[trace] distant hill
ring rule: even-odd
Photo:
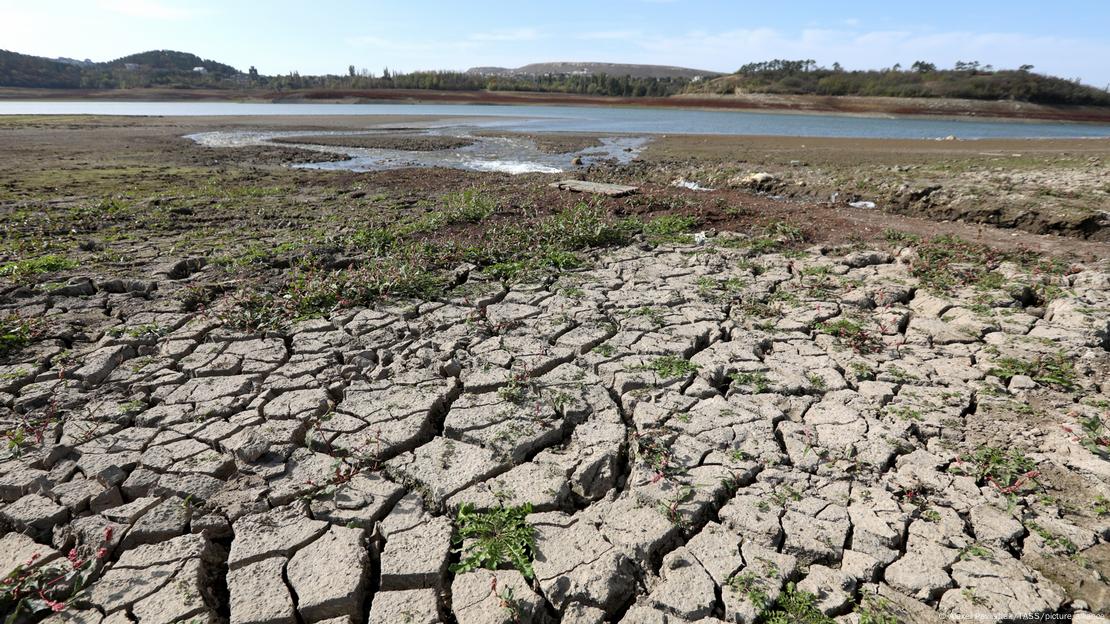
[[[143,52],[107,62],[80,61],[67,58],[53,59],[0,50],[0,86],[40,88],[94,88],[103,89],[156,86],[184,87],[195,86],[215,86],[241,75],[237,69],[228,65],[205,59],[191,53],[163,50]]]
[[[760,94],[924,98],[951,98],[1014,101],[1053,105],[1079,105],[1110,106],[1110,92],[1072,80],[1034,73],[1030,64],[1016,69],[999,69],[973,62],[959,62],[954,69],[938,69],[934,64],[920,61],[905,69],[898,66],[879,70],[847,71],[834,64],[833,68],[818,67],[813,60],[776,60],[747,64],[735,73],[687,85],[684,93],[729,95]]]
[[[203,67],[207,72],[229,76],[240,73],[236,68],[214,61],[202,58],[194,54],[168,50],[155,50],[130,55],[112,61],[106,64],[115,67],[133,65],[156,70],[190,72],[199,67]]]
[[[719,72],[672,66],[586,62],[550,62],[529,64],[518,68],[488,67],[477,67],[469,69],[466,73],[487,76],[507,76],[586,75],[628,76],[634,78],[659,79],[694,79],[721,76]]]

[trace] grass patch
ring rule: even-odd
[[[989,374],[997,376],[1008,382],[1013,377],[1017,375],[1028,376],[1038,383],[1066,390],[1074,390],[1077,386],[1077,375],[1074,368],[1074,361],[1063,353],[1039,356],[1034,360],[1024,360],[1012,357],[1002,357],[995,361],[995,365],[991,368]]]
[[[685,359],[675,356],[662,356],[654,359],[651,363],[637,367],[638,370],[649,370],[653,372],[661,378],[668,379],[685,377],[697,371],[698,367],[694,364]]]
[[[489,511],[479,512],[469,503],[461,503],[455,519],[456,530],[453,540],[461,557],[460,563],[451,566],[451,571],[458,574],[482,568],[496,570],[505,565],[511,565],[530,581],[534,576],[531,561],[531,554],[535,544],[535,528],[526,521],[527,516],[532,513],[532,505],[527,503],[518,507],[501,507]]]
[[[0,316],[0,357],[5,357],[18,352],[31,343],[34,338],[42,331],[41,321],[23,318],[14,314],[12,315]]]
[[[651,243],[687,243],[693,240],[686,233],[693,228],[701,221],[697,218],[692,216],[674,215],[662,215],[638,226],[640,230]],[[627,221],[623,223],[628,230],[636,227],[636,223],[632,221]]]
[[[76,261],[54,254],[48,254],[39,257],[11,262],[0,265],[0,277],[7,277],[18,282],[23,282],[36,275],[61,271],[79,266]]]

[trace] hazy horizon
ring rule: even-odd
[[[825,66],[838,62],[848,69],[872,69],[925,60],[946,68],[963,59],[1008,69],[1031,63],[1037,72],[1072,78],[1103,89],[1110,81],[1110,5],[1094,2],[1044,3],[1028,2],[933,3],[928,9],[859,1],[848,6],[801,2],[786,8],[702,0],[615,0],[605,6],[574,0],[554,6],[536,3],[507,10],[493,2],[472,2],[463,7],[425,0],[403,4],[335,2],[326,10],[286,0],[270,3],[264,10],[239,4],[227,6],[213,0],[104,0],[31,3],[0,0],[5,19],[0,26],[0,48],[27,54],[105,61],[145,50],[171,49],[189,52],[245,70],[252,65],[265,74],[342,74],[350,64],[379,74],[386,67],[403,72],[425,69],[462,70],[476,66],[514,67],[537,62],[606,62],[680,66],[729,73],[746,63],[776,58],[813,59]]]

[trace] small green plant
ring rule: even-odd
[[[894,608],[890,601],[874,592],[864,591],[860,603],[855,609],[859,617],[859,624],[901,624],[894,613]]]
[[[638,463],[644,464],[652,470],[654,474],[652,481],[654,483],[669,477],[681,474],[684,468],[675,464],[671,446],[665,430],[656,429],[637,432],[632,436],[632,454]]]
[[[528,503],[517,507],[500,507],[487,511],[477,511],[471,503],[461,503],[455,519],[456,531],[453,540],[461,557],[460,562],[451,567],[452,572],[463,573],[482,568],[495,570],[506,564],[511,565],[529,580],[534,577],[531,561],[531,554],[535,546],[535,528],[526,521],[527,516],[532,513],[532,505]]]
[[[749,570],[744,572],[735,574],[728,578],[727,583],[728,587],[736,594],[746,597],[753,605],[757,611],[761,612],[767,608],[769,602],[767,593],[761,584],[759,576]]]
[[[630,315],[645,318],[657,327],[662,327],[665,323],[663,313],[661,310],[652,307],[644,306],[633,310],[628,313]]]
[[[1110,499],[1109,499],[1102,495],[1097,495],[1093,505],[1092,510],[1096,516],[1101,518],[1110,514]]]
[[[94,549],[84,545],[79,545],[71,550],[61,563],[38,564],[39,554],[35,554],[26,562],[17,566],[5,577],[0,580],[0,611],[8,614],[4,624],[13,624],[24,621],[38,613],[46,611],[57,613],[63,611],[79,599],[98,562],[108,555],[107,545],[111,543],[113,532],[112,527],[104,529],[102,542]]]
[[[817,599],[814,595],[797,589],[792,581],[779,596],[772,605],[761,612],[756,621],[762,624],[834,624],[834,620],[820,611],[817,606]]]
[[[677,526],[684,526],[685,520],[681,514],[680,507],[683,503],[693,499],[695,491],[693,487],[688,485],[684,485],[679,488],[677,493],[671,499],[664,501],[659,501],[658,506],[660,511],[671,523]]]
[[[993,557],[993,552],[989,549],[976,543],[973,543],[960,550],[958,557],[961,560],[967,560],[972,558],[989,559]]]
[[[1079,550],[1076,544],[1071,540],[1064,536],[1058,535],[1041,526],[1037,523],[1033,521],[1028,521],[1025,526],[1031,531],[1041,537],[1049,548],[1056,551],[1061,551],[1069,555],[1075,555]]]
[[[876,376],[876,373],[873,367],[868,363],[860,361],[854,361],[849,366],[852,372],[857,379],[863,381],[874,380]]]
[[[732,381],[738,385],[751,387],[755,394],[760,394],[766,392],[770,387],[770,382],[765,372],[759,371],[753,372],[738,372],[731,374]]]
[[[659,377],[663,379],[681,378],[697,372],[698,366],[685,359],[675,356],[662,356],[655,359],[648,364],[637,367],[641,370],[649,370],[655,373]]]
[[[0,357],[16,353],[31,343],[33,339],[43,332],[43,323],[36,319],[27,319],[13,314],[0,317]]]
[[[883,235],[885,240],[890,243],[920,243],[921,237],[915,234],[889,228],[883,231]]]
[[[1088,417],[1081,419],[1080,424],[1082,430],[1079,436],[1079,440],[1082,445],[1098,457],[1110,460],[1110,430],[1100,416],[1093,414]]]
[[[1076,374],[1073,360],[1062,353],[1038,356],[1035,360],[1024,360],[1012,357],[1000,357],[995,362],[989,373],[1008,381],[1016,375],[1025,375],[1042,384],[1057,387],[1064,390],[1073,390],[1076,386]]]
[[[592,351],[597,353],[603,357],[610,357],[614,354],[616,350],[614,346],[607,342],[599,344],[592,349]]]
[[[995,447],[985,447],[978,450],[966,459],[960,458],[951,470],[973,476],[981,483],[990,484],[1006,495],[1011,495],[1036,483],[1037,472],[1035,462],[1018,449],[1005,450]]]
[[[816,327],[818,332],[834,336],[847,345],[856,353],[865,354],[876,353],[882,351],[884,346],[881,339],[857,322],[844,318],[835,321],[819,323]]]

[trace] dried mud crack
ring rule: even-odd
[[[14,622],[434,623],[929,622],[1058,614],[1093,623],[1108,612],[1110,481],[1106,428],[1110,401],[1110,265],[1105,261],[1040,274],[1002,262],[1001,279],[937,290],[922,281],[915,247],[878,252],[853,246],[757,254],[735,234],[721,233],[698,244],[635,245],[590,252],[588,264],[531,282],[505,283],[475,268],[434,301],[394,300],[297,323],[286,331],[245,333],[204,312],[182,312],[176,294],[207,267],[185,263],[156,276],[157,289],[90,276],[55,289],[6,293],[3,312],[49,318],[66,336],[16,351],[0,363],[0,419],[9,445],[0,464],[0,573],[8,589],[71,564],[87,560],[81,591],[57,614],[30,608]],[[477,511],[532,506],[528,575],[515,568],[459,570],[456,511],[464,503]]]

